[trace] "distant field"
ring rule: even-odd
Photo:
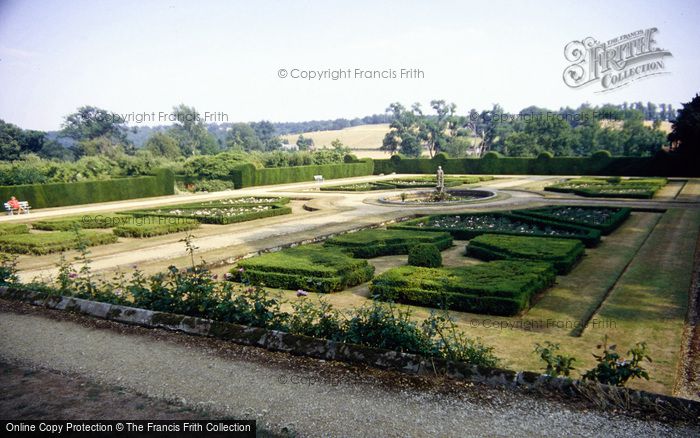
[[[361,158],[367,158],[380,159],[389,158],[388,154],[379,150],[385,135],[389,130],[389,124],[375,124],[373,125],[363,125],[337,130],[320,131],[304,133],[304,137],[313,139],[316,148],[329,147],[333,140],[338,139],[345,145],[352,149],[354,154]],[[295,144],[299,134],[289,134],[281,137],[286,140],[291,144]]]

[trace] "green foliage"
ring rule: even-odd
[[[0,253],[0,285],[13,285],[19,283],[18,271],[17,266],[17,256],[7,254],[3,253]]]
[[[529,306],[531,298],[537,293],[552,285],[555,279],[555,272],[551,264],[540,262],[500,261],[462,267],[427,268],[410,266],[394,268],[376,277],[372,282],[370,290],[376,299],[471,312],[510,316],[517,314]]]
[[[606,334],[602,343],[596,347],[602,350],[602,354],[593,354],[596,360],[597,364],[593,369],[586,371],[583,375],[583,379],[598,382],[604,384],[616,386],[624,386],[629,380],[637,378],[642,378],[649,380],[648,372],[640,365],[644,361],[652,362],[651,358],[648,354],[647,346],[644,342],[638,343],[626,353],[632,357],[629,359],[625,359],[616,352],[616,345],[608,345],[608,338]]]
[[[0,236],[7,235],[25,234],[29,233],[29,228],[26,224],[4,223],[0,223]]]
[[[442,257],[439,249],[435,244],[427,243],[424,243],[418,244],[410,248],[408,255],[408,264],[412,266],[416,266],[432,268],[436,268],[442,266]]]
[[[150,152],[155,156],[164,157],[170,159],[176,159],[181,157],[181,151],[177,140],[170,135],[164,132],[157,132],[150,136],[144,145],[143,149]]]
[[[552,206],[535,209],[521,210],[514,211],[513,214],[520,216],[523,215],[553,221],[577,225],[596,229],[600,230],[602,234],[607,235],[616,229],[628,218],[631,213],[631,209],[622,207],[569,206]]]
[[[465,213],[458,215],[431,215],[395,224],[389,225],[388,229],[414,230],[419,231],[448,232],[457,240],[470,240],[479,235],[488,234],[522,235],[540,237],[552,237],[581,240],[588,247],[597,245],[600,240],[600,231],[594,229],[513,214],[498,212],[489,213]]]
[[[256,169],[252,175],[250,180],[242,181],[242,187],[291,183],[293,182],[314,181],[314,175],[321,175],[326,179],[332,179],[371,175],[373,171],[373,161],[368,159],[359,163],[343,164],[334,164],[303,166],[279,168],[274,168]]]
[[[169,221],[163,219],[170,219],[172,218],[149,217],[138,217],[138,221],[133,222],[120,225],[113,229],[114,234],[121,237],[127,237],[144,238],[192,230],[200,227],[200,223],[192,219],[176,220]]]
[[[136,211],[128,212],[135,217],[143,217],[148,216],[186,220],[195,220],[202,223],[223,225],[242,222],[269,217],[287,214],[291,214],[292,210],[288,207],[273,204],[265,205],[254,205],[216,205],[209,207],[164,207],[156,209]]]
[[[564,274],[570,271],[576,263],[584,254],[584,246],[579,240],[544,237],[516,236],[510,235],[486,234],[475,237],[467,246],[466,255],[485,260],[496,260],[500,259],[515,260],[550,261],[559,274]]]
[[[0,186],[0,199],[8,199],[12,196],[16,196],[18,200],[28,201],[32,209],[61,206],[104,202],[147,197],[170,195],[174,193],[174,176],[170,170],[164,169],[159,169],[154,172],[154,176],[147,176],[96,181],[85,181],[74,183],[59,183],[5,186]]]
[[[339,291],[366,281],[372,278],[374,267],[365,260],[354,259],[340,251],[315,245],[305,245],[300,247],[288,248],[278,252],[270,253],[239,261],[238,266],[231,271],[239,281],[248,282],[253,284],[292,290],[296,289],[324,293]]]
[[[566,193],[573,193],[581,196],[592,197],[623,198],[633,198],[648,199],[652,198],[657,191],[667,184],[666,178],[638,178],[622,179],[600,178],[578,178],[555,184],[545,187],[545,191],[550,191]]]
[[[448,233],[431,233],[415,231],[371,229],[345,234],[327,239],[324,243],[325,247],[339,248],[359,258],[371,258],[385,255],[406,254],[415,246],[422,243],[430,243],[444,250],[452,245],[452,236]]]
[[[546,363],[545,374],[551,377],[557,377],[561,376],[568,377],[573,369],[574,370],[573,364],[576,360],[575,358],[567,355],[557,354],[560,349],[560,345],[545,341],[544,345],[536,344],[535,345],[534,353],[540,356],[540,358]]]
[[[40,255],[72,249],[76,249],[80,246],[81,242],[77,240],[74,232],[70,231],[58,231],[54,232],[37,234],[26,234],[8,235],[0,236],[0,251],[12,253],[19,253]],[[90,246],[101,245],[112,243],[117,241],[117,237],[110,233],[87,231],[82,234],[83,244]]]
[[[76,226],[85,229],[94,229],[111,228],[115,226],[129,221],[131,217],[121,214],[95,214],[89,215],[65,217],[57,219],[47,219],[34,222],[31,224],[34,229],[49,231],[66,231],[73,230]]]
[[[678,115],[673,124],[672,131],[668,136],[668,140],[676,146],[675,149],[679,154],[694,163],[696,163],[692,165],[697,166],[697,158],[700,154],[700,94],[696,94],[690,102],[684,103],[682,109],[678,110]]]

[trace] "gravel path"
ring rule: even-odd
[[[56,312],[17,309],[18,305],[5,302],[0,307],[0,358],[7,361],[81,375],[99,382],[122,386],[146,395],[181,401],[187,405],[210,408],[232,417],[257,419],[259,425],[273,431],[285,428],[302,436],[341,436],[345,437],[390,436],[591,436],[603,433],[607,436],[699,436],[700,428],[665,424],[581,409],[550,399],[536,399],[520,392],[447,382],[451,388],[462,388],[448,391],[402,383],[413,379],[397,374],[370,370],[359,373],[351,367],[228,344],[212,340],[126,326],[74,316],[57,316]]]

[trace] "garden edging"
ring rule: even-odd
[[[700,402],[681,398],[626,388],[621,388],[551,377],[533,372],[481,367],[462,362],[455,362],[437,358],[429,358],[413,354],[358,345],[348,344],[278,331],[204,319],[64,296],[51,295],[41,292],[2,286],[0,290],[0,298],[25,302],[35,306],[68,311],[126,324],[177,331],[192,335],[207,336],[240,344],[320,359],[349,362],[416,375],[439,375],[454,379],[486,384],[557,392],[569,396],[583,396],[590,399],[590,394],[596,394],[596,402],[607,401],[606,405],[620,400],[629,411],[656,412],[679,419],[700,418]],[[615,407],[620,408],[619,402]]]

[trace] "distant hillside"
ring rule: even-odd
[[[389,124],[374,124],[372,125],[363,125],[337,130],[329,130],[303,133],[304,137],[313,139],[316,148],[320,148],[324,146],[329,146],[333,140],[338,139],[345,145],[351,149],[360,157],[383,158],[387,158],[388,155],[378,150],[382,146],[382,141],[385,135],[389,130]],[[299,134],[290,134],[282,136],[282,139],[287,141],[291,144],[296,144]]]

